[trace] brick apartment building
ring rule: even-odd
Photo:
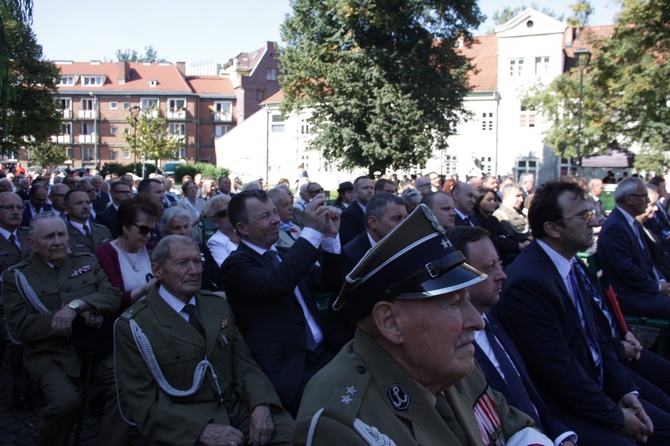
[[[262,101],[279,91],[278,66],[273,42],[267,42],[264,47],[249,53],[241,53],[227,62],[216,75],[186,75],[185,63],[98,62],[55,62],[61,73],[56,98],[62,110],[61,128],[59,134],[52,136],[52,141],[62,145],[73,167],[93,167],[108,162],[131,163],[137,161],[124,136],[133,132],[133,117],[140,113],[156,113],[155,108],[167,119],[169,132],[182,142],[179,152],[174,154],[175,159],[216,163],[215,141],[259,109]],[[19,153],[19,159],[26,159],[26,153]]]

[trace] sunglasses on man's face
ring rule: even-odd
[[[144,225],[138,225],[134,223],[132,225],[137,227],[141,235],[146,235],[152,231],[152,228],[148,226]]]
[[[222,209],[224,210],[221,210],[216,213],[216,217],[221,218],[227,217],[227,209]]]

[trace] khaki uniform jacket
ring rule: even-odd
[[[72,253],[83,253],[94,254],[98,247],[107,242],[112,241],[111,231],[103,225],[87,223],[90,227],[92,238],[87,237],[80,231],[67,221],[67,229],[70,249]]]
[[[0,273],[12,266],[18,263],[27,256],[30,251],[30,247],[27,241],[27,236],[29,231],[28,228],[23,227],[19,227],[16,232],[21,248],[21,253],[4,237],[0,235]]]
[[[483,442],[473,410],[480,397],[486,392],[488,385],[481,371],[477,369],[445,392],[451,415],[446,423],[427,396],[427,390],[418,384],[373,338],[357,330],[354,340],[346,345],[334,360],[312,378],[305,391],[297,418],[292,441],[292,445],[304,445],[314,414],[325,407],[314,433],[313,445],[369,445],[352,426],[356,417],[400,446],[482,445]],[[498,409],[503,436],[507,438],[518,431],[533,424],[529,417],[516,409],[508,407],[501,394],[491,390]]]
[[[142,434],[148,438],[150,444],[181,445],[193,445],[208,423],[231,425],[245,433],[245,439],[249,440],[248,417],[252,409],[261,404],[270,404],[276,429],[272,443],[288,442],[293,425],[293,419],[283,410],[273,386],[254,361],[236,325],[231,309],[225,300],[209,292],[202,292],[196,295],[196,304],[202,325],[206,333],[206,340],[161,297],[156,289],[152,289],[146,297],[132,306],[117,320],[115,346],[117,379],[127,405],[127,415],[132,416]],[[211,363],[218,377],[218,383],[223,393],[224,403],[220,404],[211,371],[207,371],[201,387],[191,396],[180,397],[170,396],[159,388],[137,347],[130,326],[130,320],[134,320],[148,339],[163,374],[172,387],[183,391],[192,387],[196,365],[206,357]]]
[[[502,203],[492,215],[497,218],[507,233],[521,241],[528,240],[532,240],[530,229],[527,220],[525,216],[503,204]]]
[[[54,335],[51,328],[51,322],[55,313],[72,300],[80,299],[95,307],[103,316],[110,317],[118,310],[121,300],[121,292],[110,285],[105,274],[94,256],[86,254],[76,254],[67,256],[57,268],[52,268],[35,253],[29,257],[3,273],[4,306],[6,318],[12,334],[24,342],[24,364],[29,373],[36,379],[47,369],[55,366],[61,368],[67,376],[78,377],[81,369],[81,356],[70,347],[65,337]],[[50,311],[41,313],[34,309],[21,297],[16,283],[15,270],[21,270],[41,302]]]

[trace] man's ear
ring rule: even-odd
[[[552,238],[556,239],[560,237],[561,233],[559,227],[560,226],[558,221],[548,221],[543,224],[543,227],[547,235]]]
[[[371,315],[376,329],[382,338],[393,344],[402,344],[402,325],[399,319],[400,313],[396,305],[393,302],[381,301],[376,303],[372,310]]]
[[[152,262],[151,264],[152,272],[155,278],[159,281],[161,281],[162,275],[161,271],[162,269],[156,262]]]
[[[245,235],[243,236],[248,236],[249,233],[246,227],[247,226],[240,222],[238,222],[235,227],[235,229],[240,236]]]

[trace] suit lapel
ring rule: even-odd
[[[196,345],[203,346],[205,341],[178,313],[165,302],[156,289],[152,289],[147,298],[148,305],[151,306],[157,317],[158,322],[168,330],[170,336],[184,342]]]

